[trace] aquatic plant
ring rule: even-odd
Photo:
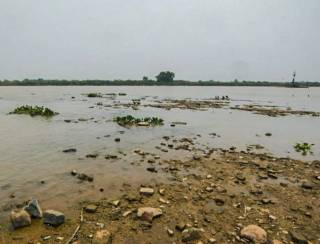
[[[88,93],[87,96],[88,97],[92,98],[97,97],[102,97],[102,94],[98,93]]]
[[[294,146],[294,147],[296,151],[297,152],[301,152],[303,156],[304,155],[308,155],[306,154],[310,153],[312,154],[312,148],[314,145],[315,144],[310,144],[305,142],[303,143],[296,143]]]
[[[59,113],[55,112],[48,108],[41,106],[35,106],[25,105],[16,108],[11,112],[8,114],[28,114],[31,116],[36,116],[51,117]]]
[[[131,115],[126,115],[128,116],[119,116],[114,119],[115,122],[122,126],[132,126],[136,125],[147,126],[154,126],[163,125],[163,119],[156,117],[150,117],[140,118],[136,118]]]

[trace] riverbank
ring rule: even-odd
[[[184,153],[189,156],[179,160],[175,159],[163,160],[157,155],[153,155],[140,149],[132,153],[141,157],[140,163],[146,164],[146,170],[155,176],[159,174],[167,176],[165,181],[157,180],[148,181],[140,185],[123,181],[119,192],[112,197],[108,197],[108,189],[100,200],[80,202],[64,213],[67,222],[57,228],[43,225],[41,220],[37,220],[30,226],[11,232],[2,229],[4,243],[37,243],[42,242],[49,243],[66,242],[80,226],[71,243],[200,243],[236,243],[247,242],[252,237],[241,234],[241,230],[250,225],[257,225],[267,233],[261,237],[270,243],[288,243],[292,241],[296,243],[318,243],[320,236],[320,217],[319,209],[320,201],[318,197],[320,190],[320,161],[307,162],[285,158],[278,158],[267,154],[248,151],[243,151],[209,148],[205,150],[194,148],[192,139],[184,140],[183,145],[189,145],[180,148],[181,142],[174,142],[176,138],[164,138],[161,143],[163,148],[176,148],[176,153]],[[78,184],[89,184],[96,189],[95,182],[89,183],[80,180]],[[143,215],[138,215],[139,211],[148,211]],[[158,216],[153,216],[154,211],[159,211]],[[257,226],[255,231],[262,231]],[[84,216],[82,222],[80,216]],[[153,208],[148,210],[142,208]]]

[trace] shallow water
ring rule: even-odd
[[[298,158],[309,160],[320,159],[320,148],[319,117],[301,116],[269,117],[248,112],[225,109],[212,109],[205,111],[183,110],[176,109],[168,110],[146,107],[136,111],[130,108],[90,107],[101,101],[105,104],[112,104],[117,101],[130,101],[134,98],[147,97],[144,102],[168,98],[212,98],[216,96],[228,95],[232,99],[231,104],[252,104],[275,105],[304,110],[320,111],[320,88],[299,89],[252,87],[88,87],[0,87],[0,208],[10,203],[17,203],[35,196],[48,207],[62,207],[81,199],[104,196],[120,189],[123,182],[137,183],[161,180],[165,180],[165,175],[148,173],[144,164],[136,165],[140,158],[132,155],[132,149],[139,148],[160,154],[155,148],[162,136],[189,137],[197,137],[198,144],[227,148],[234,146],[242,150],[251,144],[260,144],[265,147],[264,151],[279,156]],[[135,128],[127,129],[119,126],[111,121],[115,116],[129,114],[140,116],[158,116],[165,120],[165,126],[152,128]],[[21,115],[6,115],[16,107],[24,104],[43,105],[60,113],[51,119],[46,119]],[[293,146],[296,142],[315,143],[314,154],[304,157],[294,151]],[[95,175],[95,184],[80,184],[69,172],[73,169]],[[128,96],[117,96],[116,100],[104,98],[88,98],[82,95],[91,92],[111,93],[126,92]],[[123,150],[128,155],[119,160],[106,161],[102,155],[116,153]],[[65,119],[78,119],[81,118],[95,118],[88,121],[76,123],[64,123]],[[162,157],[185,157],[178,151],[168,153]],[[98,152],[101,156],[96,159],[85,159],[86,154]],[[73,154],[61,153],[65,148],[76,148],[77,152]],[[170,127],[171,121],[182,121],[188,124]],[[214,132],[222,136],[213,138],[209,134]],[[116,137],[122,138],[120,143],[113,142]],[[272,137],[263,136],[267,132],[272,132]],[[99,187],[105,188],[105,192],[99,193]],[[13,192],[16,196],[13,200],[9,197]],[[41,184],[40,180],[45,180],[46,184]],[[123,135],[118,131],[124,131]]]

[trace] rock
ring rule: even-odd
[[[136,124],[139,126],[149,126],[151,125],[147,122],[140,122]]]
[[[159,208],[146,207],[142,207],[138,209],[137,216],[141,219],[148,222],[152,222],[152,220],[156,217],[158,217],[162,215],[162,210]]]
[[[37,200],[36,199],[32,199],[24,209],[25,210],[26,210],[31,217],[36,218],[42,218],[42,210]]]
[[[79,174],[77,178],[83,181],[87,181],[92,182],[94,178],[91,176],[87,175],[83,173]]]
[[[272,243],[273,244],[283,244],[281,241],[277,240],[273,240]]]
[[[265,230],[260,227],[256,225],[248,225],[242,229],[240,234],[241,236],[242,237],[250,240],[254,242],[255,243],[260,243],[258,244],[266,243],[267,239],[267,234]]]
[[[179,231],[181,231],[181,232],[186,228],[186,224],[183,222],[181,222],[177,224],[175,228]]]
[[[88,154],[87,153],[86,158],[96,158],[100,155],[96,154]]]
[[[305,189],[311,190],[313,187],[313,185],[311,183],[307,182],[303,182],[301,186],[304,190]]]
[[[90,204],[85,207],[85,211],[88,213],[95,213],[97,210],[98,206],[97,206],[93,204]]]
[[[31,218],[27,211],[26,211],[22,209],[17,209],[12,211],[11,212],[10,217],[12,225],[13,225],[14,229],[31,225]]]
[[[73,176],[77,175],[77,171],[76,170],[72,170],[71,173],[72,177]]]
[[[155,167],[149,167],[148,166],[147,171],[155,173],[157,173],[157,171]]]
[[[290,231],[289,233],[291,238],[294,243],[299,244],[307,244],[309,243],[307,239],[302,235],[301,234],[296,232],[297,231]]]
[[[154,189],[150,188],[149,188],[144,187],[140,188],[140,194],[148,196],[150,196],[154,194]]]
[[[121,215],[124,217],[125,217],[129,216],[132,212],[132,210],[129,210],[125,212]]]
[[[167,232],[169,236],[173,236],[174,235],[174,231],[170,229],[167,229]]]
[[[206,187],[205,191],[206,190],[208,192],[213,192],[214,189],[211,187]]]
[[[63,150],[64,153],[72,153],[77,151],[78,150],[74,148],[71,148]]]
[[[185,242],[190,242],[195,241],[201,239],[201,237],[200,230],[195,228],[191,228],[191,229],[184,230],[182,233],[182,241]]]
[[[193,155],[193,159],[196,160],[200,160],[202,158],[198,155]]]
[[[116,141],[114,142],[120,142],[120,140],[122,139],[118,138],[113,139]]]
[[[65,218],[64,214],[58,211],[52,210],[46,210],[43,215],[43,220],[44,224],[48,224],[54,226],[58,226],[64,223],[65,222]]]
[[[110,232],[108,230],[104,229],[105,230],[100,230],[96,232],[92,241],[92,243],[97,244],[108,244],[112,243],[112,236]]]
[[[116,207],[118,207],[120,204],[120,200],[115,200],[111,202],[112,205]]]
[[[268,137],[272,136],[272,133],[268,132],[269,133],[265,133],[265,136],[269,136]]]

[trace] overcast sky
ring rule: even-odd
[[[175,71],[177,79],[202,80],[231,80],[236,79],[285,81],[291,78],[292,71],[297,70],[297,80],[313,80],[320,81],[320,0],[315,0],[0,0],[0,79],[49,78],[84,79],[139,79],[146,75],[152,78],[160,71],[165,70]]]

